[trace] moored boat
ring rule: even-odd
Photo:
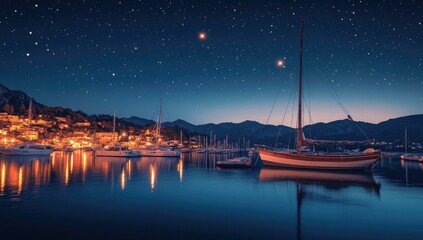
[[[339,154],[335,153],[307,153],[299,151],[289,152],[291,151],[275,151],[264,148],[260,148],[259,153],[264,166],[305,168],[306,169],[319,169],[342,170],[355,170],[372,168],[376,163],[377,160],[380,156],[380,151],[369,149],[361,153],[354,153],[352,152]]]
[[[135,150],[142,156],[145,157],[180,157],[181,153],[180,151],[175,148],[169,147],[155,147],[153,148],[147,148]]]
[[[18,145],[0,149],[0,155],[6,156],[11,155],[25,155],[44,156],[49,156],[53,151],[53,147],[49,145],[42,145],[31,143],[25,143],[27,144]]]
[[[406,153],[401,155],[401,159],[410,161],[414,161],[423,162],[423,153]]]
[[[259,146],[258,150],[264,166],[271,166],[290,167],[312,169],[348,170],[365,169],[371,168],[374,166],[381,155],[381,151],[370,148],[362,152],[327,153],[312,152],[307,150],[307,146],[314,145],[354,145],[361,144],[369,141],[338,141],[314,140],[305,138],[302,128],[302,97],[302,63],[303,41],[303,24],[302,22],[301,27],[300,67],[299,69],[298,108],[297,123],[298,125],[296,135],[296,151],[282,151],[273,149],[263,146]],[[353,121],[351,116],[348,114],[348,119]]]
[[[97,149],[94,151],[96,158],[97,156],[108,157],[138,157],[142,156],[138,153],[134,151],[129,150],[128,147],[122,146],[118,144],[108,148],[102,149]]]
[[[236,157],[236,158],[224,160],[225,161],[217,161],[215,165],[221,168],[248,168],[252,167],[252,162],[250,158],[246,157]]]

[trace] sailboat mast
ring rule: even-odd
[[[32,114],[33,116],[32,111],[32,99],[30,99],[28,113],[28,122],[29,126],[31,126],[32,118]]]
[[[161,126],[162,110],[162,98],[160,98],[160,103],[159,114],[157,124],[157,130],[156,128],[157,134],[157,138],[159,138],[161,133],[160,130],[161,130]]]
[[[299,76],[299,80],[298,101],[298,118],[297,137],[297,142],[296,146],[298,152],[299,151],[302,145],[303,140],[302,123],[302,66],[303,56],[302,58],[303,52],[303,37],[304,21],[302,21],[301,24],[301,34],[300,53],[300,61]]]
[[[113,134],[115,132],[116,128],[116,120],[115,122],[116,114],[116,110],[114,110],[113,121]]]
[[[405,153],[407,153],[408,143],[407,129],[405,129],[405,139],[404,143],[405,141],[404,148]]]

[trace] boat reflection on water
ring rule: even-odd
[[[337,199],[335,194],[323,191],[315,192],[315,188],[320,186],[329,189],[338,191],[339,190],[351,187],[359,187],[364,189],[369,193],[375,196],[379,197],[381,185],[374,180],[372,172],[337,172],[309,170],[304,170],[276,168],[261,168],[259,176],[259,182],[280,181],[290,181],[295,183],[296,187],[296,197],[297,207],[296,211],[297,218],[296,229],[297,239],[301,239],[301,209],[305,200],[331,202],[337,202],[346,203],[345,198]],[[306,186],[313,186],[310,189]]]
[[[423,170],[423,163],[419,162],[408,161],[406,160],[401,160],[401,167],[404,169],[416,169]]]
[[[305,184],[321,185],[321,186],[333,189],[336,188],[341,188],[353,186],[358,186],[363,188],[370,192],[374,193],[379,196],[380,184],[375,182],[372,172],[335,172],[327,171],[305,170],[289,169],[277,168],[261,168],[259,176],[259,181],[294,181],[298,183]]]

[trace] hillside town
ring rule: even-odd
[[[132,148],[141,148],[150,146],[156,141],[153,126],[139,127],[121,123],[109,118],[101,121],[96,121],[84,118],[78,121],[77,119],[70,116],[64,117],[51,117],[41,114],[35,115],[30,109],[27,116],[17,115],[10,114],[6,112],[0,112],[0,124],[1,146],[8,146],[15,145],[31,141],[37,143],[51,145],[56,149],[62,149],[69,148],[76,149],[102,147],[106,147],[116,143]],[[198,148],[197,143],[198,136],[187,139],[185,136],[185,141],[182,140],[182,129],[180,132],[181,138],[176,139],[175,128],[164,132],[157,141],[162,145],[184,147]]]

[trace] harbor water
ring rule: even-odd
[[[2,239],[17,239],[27,237],[41,239],[199,239],[423,239],[422,217],[423,213],[423,165],[415,162],[405,162],[397,158],[382,158],[372,172],[322,172],[287,169],[274,169],[262,168],[259,161],[252,169],[220,169],[215,166],[216,161],[242,155],[247,153],[217,154],[187,153],[178,158],[94,158],[92,152],[74,151],[73,153],[55,152],[49,157],[0,157],[0,235]]]

